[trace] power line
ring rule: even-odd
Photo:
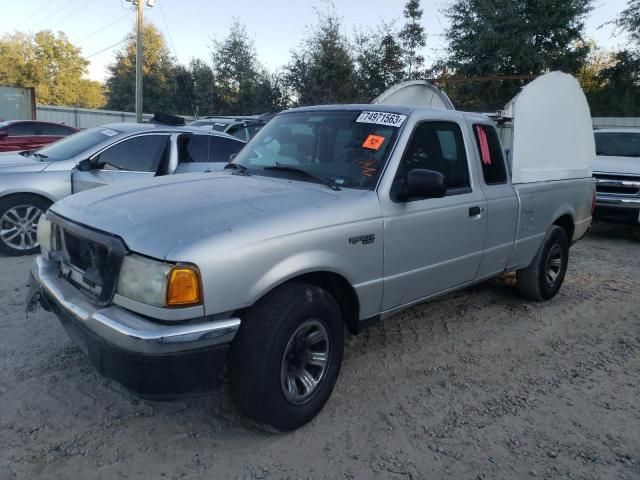
[[[45,0],[21,23],[24,24],[30,20],[39,13],[47,9],[45,8],[41,8],[46,4],[48,0]],[[49,7],[51,4],[50,2]]]
[[[71,12],[70,14],[65,17],[53,27],[51,29],[57,28],[57,27],[63,23],[72,16],[76,14],[82,10],[83,9],[90,5],[90,4],[91,3],[87,2],[80,7]]]
[[[82,42],[87,39],[103,31],[113,25],[117,23],[123,19],[131,16],[131,11],[129,11],[129,12],[106,25],[93,32],[79,40],[78,39],[78,43]]]
[[[104,52],[117,46],[129,40],[129,38],[126,38],[112,45],[94,53],[90,55],[83,57],[86,59],[90,58]]]
[[[190,103],[194,116],[196,116],[195,101],[195,91],[193,97],[188,84],[185,77],[184,71],[180,68],[180,75],[182,79],[186,93]],[[158,2],[158,4],[161,14],[173,52],[177,60],[177,54],[172,38],[171,32],[165,17],[162,6],[162,2]]]
[[[48,20],[49,20],[54,16],[58,14],[68,6],[72,3],[76,1],[77,0],[69,0],[61,7],[54,13],[50,16],[44,19],[37,23],[34,27],[34,29],[38,27],[44,23]]]

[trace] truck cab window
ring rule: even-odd
[[[460,128],[456,123],[448,122],[424,122],[417,126],[403,157],[398,173],[402,179],[410,171],[416,169],[427,169],[442,173],[446,181],[448,194],[462,193],[470,187],[467,161],[462,134]]]
[[[491,126],[479,124],[475,124],[473,128],[476,141],[480,155],[481,164],[484,180],[487,185],[506,184],[507,178],[505,164],[502,151],[496,130]]]

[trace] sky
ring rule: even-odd
[[[284,0],[268,2],[261,0],[156,0],[153,8],[145,7],[144,18],[154,23],[164,34],[170,49],[181,63],[187,63],[195,56],[209,61],[211,40],[225,37],[234,18],[238,18],[246,27],[255,44],[260,62],[272,71],[287,64],[291,50],[299,44],[316,18],[316,9],[326,9],[327,0]],[[103,81],[108,73],[106,68],[114,59],[115,52],[124,45],[118,44],[134,26],[135,16],[131,4],[125,0],[0,0],[0,35],[21,31],[34,32],[47,29],[65,32],[71,42],[82,48],[82,54],[90,60],[88,78]],[[374,28],[382,21],[402,23],[402,11],[406,0],[333,0],[335,10],[343,19],[344,32],[350,34],[357,28]],[[586,38],[594,40],[599,46],[613,50],[623,45],[625,38],[613,36],[613,26],[607,24],[626,6],[626,0],[594,0],[594,8],[586,23]],[[424,53],[428,64],[444,56],[446,44],[442,35],[448,24],[443,11],[451,0],[421,0],[424,11],[423,24],[428,35],[427,46]]]

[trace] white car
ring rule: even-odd
[[[595,217],[603,220],[622,223],[640,224],[640,128],[617,128],[615,129],[600,129],[595,131],[596,153],[596,159],[593,170],[597,190]]]

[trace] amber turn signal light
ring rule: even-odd
[[[196,268],[192,267],[179,266],[174,268],[170,271],[167,289],[167,306],[179,306],[192,305],[201,303],[200,286],[200,281],[198,272]]]

